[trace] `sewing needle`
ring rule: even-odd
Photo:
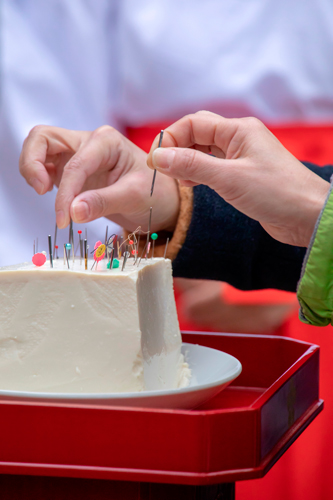
[[[152,183],[151,187],[150,198],[153,194],[154,187],[156,176],[157,170],[155,169],[154,171]],[[164,130],[161,130],[160,135],[158,147],[161,147],[162,142],[163,138]]]

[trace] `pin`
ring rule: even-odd
[[[151,187],[150,198],[153,194],[154,187],[156,176],[157,170],[155,169],[154,171],[152,183]],[[163,138],[164,130],[161,130],[160,135],[158,147],[161,147],[162,142]]]
[[[138,257],[139,246],[141,233],[140,231],[139,233],[136,247],[136,251],[135,264],[137,263]]]
[[[125,248],[123,263],[122,267],[122,271],[124,271],[127,259],[129,255],[130,255],[128,250],[129,246],[130,245],[126,245],[126,250]]]
[[[36,238],[36,253],[38,253],[38,238]]]
[[[102,260],[104,258],[106,249],[106,245],[101,243],[101,241],[99,241],[95,243],[93,254],[95,262],[94,263],[91,269],[93,269],[93,268],[96,262],[96,269],[97,271],[98,262]]]
[[[118,258],[120,259],[122,255],[121,249],[123,242],[123,236],[120,236],[120,240],[119,251]]]
[[[105,242],[106,250],[105,257],[108,261],[109,254],[108,247],[107,248],[108,236],[108,226],[106,226]]]
[[[36,248],[35,241],[34,239],[33,248],[33,254],[34,256],[36,252]]]
[[[53,254],[55,257],[56,253],[55,251],[56,247],[57,231],[57,225],[55,222],[55,228],[54,239]]]
[[[152,260],[154,257],[154,253],[155,239],[156,241],[158,237],[157,233],[152,233],[151,238],[153,240],[152,251]]]
[[[40,267],[44,265],[46,261],[46,252],[41,252],[43,253],[37,253],[33,255],[32,260],[33,264],[38,267]]]
[[[146,243],[143,249],[142,254],[141,253],[140,259],[138,263],[138,268],[140,264],[144,254],[145,254],[145,251],[147,247],[147,243]]]
[[[135,257],[135,249],[134,242],[131,238],[128,243],[129,243],[131,250],[129,253],[129,256],[130,258],[132,254],[134,259]]]
[[[112,268],[119,268],[119,260],[115,258],[113,261]]]
[[[55,245],[55,254],[57,260],[59,258],[58,253],[58,245]]]
[[[148,243],[147,251],[145,256],[145,260],[147,260],[150,250],[151,244],[151,242]]]
[[[110,255],[110,259],[108,265],[108,267],[111,271],[112,267],[114,258],[114,253],[115,251],[114,246],[111,250]]]
[[[84,250],[85,266],[85,270],[89,269],[88,268],[88,249],[87,240],[85,237],[84,244]]]
[[[110,259],[110,255],[113,248],[114,251],[114,256],[115,258],[116,246],[118,236],[116,234],[112,234],[109,238],[107,244],[107,249],[109,257]]]
[[[147,240],[147,245],[148,245],[150,234],[151,225],[152,215],[152,207],[150,207],[150,212],[148,225]]]
[[[70,269],[69,264],[68,255],[67,250],[70,251],[71,246],[68,242],[67,244],[64,244],[64,254],[66,257],[66,258],[68,269]]]
[[[167,238],[165,249],[164,256],[164,260],[166,258],[167,248],[168,248],[169,238]]]
[[[80,257],[80,264],[81,264],[83,256],[83,241],[81,235],[82,235],[82,231],[80,230],[78,230],[79,238]]]
[[[69,244],[72,244],[73,242],[73,236],[72,238],[73,232],[73,222],[71,218],[70,220],[69,231],[69,235],[68,240]],[[71,253],[69,249],[69,252],[68,257],[70,258]],[[74,249],[73,247],[73,251],[74,253]]]
[[[53,267],[53,261],[52,246],[51,235],[48,235],[48,239],[49,251],[50,265],[52,269]]]

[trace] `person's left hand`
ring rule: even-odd
[[[173,231],[178,217],[179,207],[179,192],[177,184],[173,179],[161,175],[157,176],[153,197],[149,197],[153,174],[146,166],[146,153],[139,148],[112,127],[104,126],[92,132],[70,130],[46,126],[37,126],[32,129],[24,143],[20,159],[20,170],[22,175],[38,194],[43,195],[55,186],[59,186],[55,204],[56,221],[59,228],[65,228],[70,223],[70,216],[77,223],[89,222],[103,215],[131,232],[141,225],[143,230],[147,230],[150,206],[154,207],[151,231],[164,230]]]
[[[180,320],[189,321],[205,331],[211,331],[235,333],[262,334],[273,334],[290,316],[298,307],[296,296],[294,302],[274,304],[251,304],[235,303],[231,304],[225,301],[223,297],[223,290],[224,284],[218,281],[194,280],[175,278],[175,286],[178,293],[177,306]]]

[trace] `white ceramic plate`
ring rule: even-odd
[[[133,393],[101,393],[97,394],[57,393],[6,391],[0,391],[0,398],[10,400],[65,403],[72,404],[144,407],[178,409],[193,409],[213,397],[222,390],[241,373],[242,367],[240,362],[231,355],[217,350],[197,345],[183,343],[182,352],[189,365],[192,374],[189,386],[182,389],[137,392]]]

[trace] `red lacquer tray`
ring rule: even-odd
[[[195,410],[166,410],[73,405],[0,401],[0,473],[7,474],[109,479],[126,481],[153,482],[195,485],[206,485],[262,477],[311,421],[321,411],[323,404],[318,395],[319,379],[319,347],[310,344],[281,337],[226,334],[183,333],[183,340],[225,351],[239,359],[243,366],[242,374],[225,390],[213,399]]]

